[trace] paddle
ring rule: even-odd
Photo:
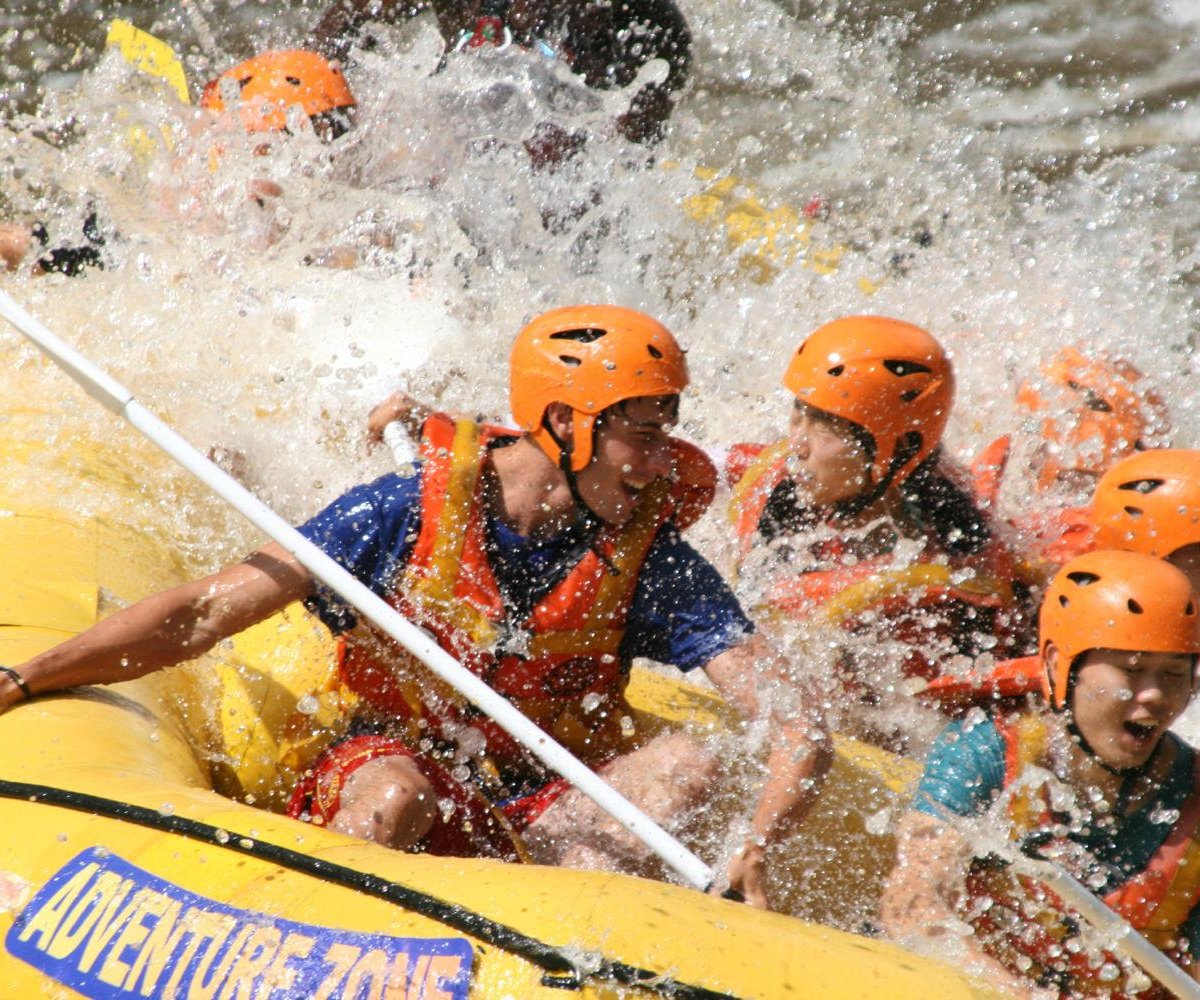
[[[115,19],[110,24],[106,39],[106,47],[118,48],[125,61],[147,75],[163,80],[185,104],[190,102],[185,72],[181,62],[171,46],[152,35],[121,19]]]
[[[59,338],[15,302],[8,293],[0,292],[0,314],[112,413],[122,418],[287,550],[313,575],[425,664],[435,674],[487,714],[548,767],[564,777],[646,845],[685,880],[695,887],[706,891],[713,881],[713,870],[503,698],[442,649],[427,633],[401,616],[394,609],[135,400],[131,392]]]
[[[1133,962],[1175,996],[1184,1000],[1200,1000],[1200,984],[1148,940],[1120,915],[1110,908],[1090,890],[1061,867],[1049,860],[1024,853],[998,829],[989,826],[984,848],[1021,872],[1041,882],[1102,935],[1113,952]],[[981,835],[978,830],[966,828],[962,817],[941,806],[938,818],[954,829],[970,843],[978,844]]]
[[[1172,994],[1182,1000],[1200,1000],[1200,985],[1185,971],[1151,943],[1130,924],[1060,866],[1044,860],[1032,859],[1022,855],[1019,864],[1028,874],[1042,882],[1103,935],[1114,951],[1138,965]]]

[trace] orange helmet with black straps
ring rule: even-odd
[[[234,66],[206,85],[200,101],[202,107],[218,112],[226,110],[226,95],[232,86],[237,95],[239,116],[248,133],[286,130],[288,111],[298,104],[309,118],[356,106],[356,101],[338,65],[315,52],[304,50],[278,50],[263,53]]]
[[[1096,541],[1099,546],[1142,552],[1163,558],[1186,546],[1200,543],[1200,450],[1170,449],[1154,449],[1134,454],[1120,461],[1104,474],[1095,490],[1092,515],[1097,529]]]
[[[891,473],[893,482],[899,483],[938,446],[949,416],[956,384],[950,359],[939,343],[925,330],[908,322],[879,316],[853,316],[836,320],[820,327],[803,342],[790,362],[782,382],[801,402],[854,423],[870,434],[875,444],[870,478],[878,485]],[[893,460],[901,451],[903,462],[893,470]]]
[[[1051,705],[1060,711],[1067,705],[1072,669],[1079,655],[1097,649],[1200,655],[1200,612],[1187,575],[1164,560],[1139,552],[1100,550],[1074,558],[1056,574],[1042,601],[1039,626],[1040,649],[1043,656],[1052,643],[1058,652],[1053,675],[1047,678]]]
[[[584,305],[555,309],[538,316],[519,333],[512,348],[510,367],[510,402],[514,419],[556,464],[562,464],[562,449],[542,420],[549,405],[559,401],[574,410],[570,469],[577,472],[588,466],[592,456],[594,426],[599,413],[614,404],[637,397],[677,395],[689,382],[685,356],[671,332],[661,323],[635,310],[609,305]]]
[[[1027,382],[1021,386],[1017,398],[1018,405],[1036,415],[1044,415],[1039,429],[1049,448],[1039,479],[1041,486],[1049,487],[1064,470],[1099,475],[1118,459],[1144,448],[1167,444],[1171,430],[1170,414],[1163,399],[1146,381],[1142,373],[1129,362],[1100,351],[1086,355],[1076,348],[1068,345],[1041,368],[1042,387]]]

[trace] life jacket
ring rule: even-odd
[[[701,513],[715,486],[716,472],[702,451],[673,438],[678,481],[657,480],[642,491],[630,519],[622,527],[602,529],[592,545],[521,621],[512,621],[487,556],[485,515],[478,491],[489,444],[514,432],[435,414],[426,421],[421,435],[421,527],[407,563],[387,600],[403,615],[430,632],[438,644],[576,754],[589,761],[610,757],[632,739],[623,695],[628,672],[619,652],[642,564],[661,526],[680,515],[685,526]],[[346,641],[341,666],[344,682],[376,712],[407,722],[408,739],[453,738],[463,725],[481,731],[492,759],[516,762],[522,751],[508,735],[383,637],[368,629]]]
[[[790,619],[824,620],[853,631],[869,619],[887,619],[891,636],[915,648],[904,668],[906,675],[929,678],[941,672],[939,666],[917,651],[930,641],[930,611],[939,623],[935,631],[952,632],[965,625],[964,636],[948,635],[958,652],[976,653],[967,634],[993,632],[1003,646],[1014,640],[1000,614],[1012,605],[1011,562],[1002,546],[995,544],[969,567],[944,559],[928,542],[925,560],[897,568],[890,556],[841,562],[846,548],[835,540],[820,543],[820,561],[833,564],[831,568],[779,575],[766,587],[761,612]],[[762,539],[758,529],[772,492],[788,477],[789,442],[785,439],[770,445],[736,445],[729,453],[725,474],[732,483],[729,516],[737,534],[742,560]],[[989,572],[974,569],[982,564]]]
[[[993,859],[979,859],[970,867],[961,912],[988,953],[1016,972],[1047,985],[1057,985],[1065,995],[1149,999],[1167,995],[1160,987],[1123,983],[1112,971],[1120,968],[1120,960],[1108,953],[1090,954],[1071,941],[1078,935],[1079,922],[1067,905],[1043,884],[1025,875],[1013,875],[1006,865]],[[1177,945],[1184,924],[1200,897],[1200,763],[1194,759],[1193,786],[1171,830],[1143,870],[1104,896],[1103,902],[1170,957],[1182,963],[1186,953]],[[1027,766],[1044,763],[1047,736],[1044,720],[1039,712],[1025,712],[994,720],[1005,745],[1005,788],[1012,787]],[[1013,839],[1019,840],[1038,830],[1052,831],[1063,819],[1053,814],[1046,785],[1016,791],[1008,806]]]
[[[1010,523],[1020,540],[1023,548],[1035,562],[1047,564],[1054,569],[1093,549],[1095,545],[1095,526],[1092,520],[1090,506],[1071,506],[1053,510],[1035,510],[1012,519]],[[989,508],[995,505],[1012,449],[1011,436],[1005,435],[993,441],[981,451],[971,465],[975,496]]]
[[[932,679],[916,695],[921,700],[934,705],[951,716],[959,716],[973,706],[988,708],[995,707],[996,703],[1034,696],[1044,696],[1046,687],[1045,669],[1039,656],[1029,656],[999,662],[991,672],[975,672],[959,675],[944,675]]]

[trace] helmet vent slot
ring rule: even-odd
[[[1131,517],[1137,519],[1143,516],[1144,512],[1141,508],[1133,506],[1127,505],[1123,507],[1123,511]]]
[[[911,402],[919,396],[921,392],[921,390],[915,388],[904,391],[901,395],[901,400],[906,403]]]
[[[298,88],[301,84],[300,78],[293,76],[288,76],[284,79],[291,85]]]
[[[1083,396],[1085,405],[1088,409],[1097,412],[1112,412],[1113,407],[1094,390],[1073,380],[1067,380],[1067,385],[1071,390],[1079,393]]]
[[[663,359],[663,353],[652,344],[647,344],[648,353],[655,359]]]
[[[549,335],[549,339],[568,340],[583,344],[591,344],[607,335],[607,331],[600,328],[579,328],[555,332]]]
[[[1134,614],[1144,614],[1144,608],[1134,599],[1131,598],[1127,600],[1127,606],[1130,612]]]
[[[832,376],[837,377],[843,374],[845,369],[845,365],[838,365],[828,369],[828,374]]]
[[[574,356],[566,355],[559,355],[559,360],[570,367],[579,367],[582,363],[582,359]]]
[[[1082,587],[1091,585],[1099,581],[1101,577],[1097,574],[1092,572],[1081,570],[1068,573],[1068,578],[1074,583]]]
[[[890,372],[898,377],[903,377],[918,373],[931,374],[933,369],[915,361],[896,359],[890,359],[882,362],[884,367]]]
[[[1160,479],[1147,478],[1123,483],[1117,488],[1121,491],[1130,491],[1145,495],[1153,492],[1163,485],[1164,480]]]
[[[1195,606],[1193,601],[1189,601],[1185,609],[1185,615],[1190,617],[1195,615]]]

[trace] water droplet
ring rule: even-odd
[[[318,698],[310,693],[300,698],[297,702],[296,707],[296,711],[302,715],[311,716],[315,715],[320,709],[320,702]]]
[[[1152,823],[1166,825],[1174,825],[1178,820],[1181,812],[1177,809],[1172,809],[1157,807],[1150,814],[1150,819]]]
[[[215,838],[218,843],[223,845],[229,843],[230,836],[228,832],[222,829],[218,829],[215,833]]]
[[[590,692],[584,696],[581,702],[582,710],[586,713],[594,712],[601,704],[603,700],[600,694],[594,692]]]
[[[172,816],[175,812],[175,808],[173,804],[168,802],[160,805],[159,810],[160,814],[166,816]]]

